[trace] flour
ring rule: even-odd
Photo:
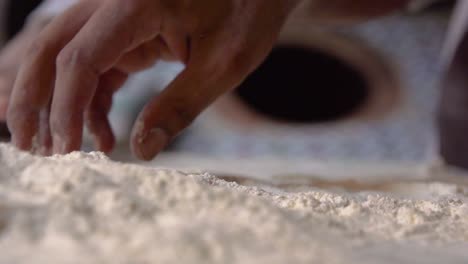
[[[87,154],[75,153],[62,157],[40,158],[19,152],[7,145],[0,145],[0,263],[133,263],[352,263],[465,263],[468,256],[468,214],[467,191],[461,186],[430,182],[431,188],[443,188],[443,194],[424,200],[397,197],[381,193],[341,193],[322,190],[291,192],[272,188],[250,187],[227,182],[205,173],[193,173],[116,163],[97,153]]]

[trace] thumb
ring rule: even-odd
[[[207,67],[199,66],[200,64],[193,63],[195,67],[190,65],[161,93],[148,103],[140,114],[133,128],[131,142],[131,147],[134,154],[139,158],[143,160],[151,160],[169,144],[180,132],[191,124],[197,116],[211,104],[220,96],[238,85],[248,74],[253,67],[247,64],[239,67],[239,63],[229,63],[230,60],[223,60],[222,62],[216,63],[208,63],[213,66]]]
[[[192,123],[198,115],[218,97],[233,87],[233,83],[228,81],[228,78],[223,78],[218,81],[210,78],[205,78],[205,75],[186,69],[160,94],[154,98],[148,103],[140,114],[133,128],[131,142],[131,147],[133,152],[139,159],[146,160],[151,160],[169,144],[178,134]]]

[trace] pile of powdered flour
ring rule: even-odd
[[[19,152],[7,145],[0,145],[0,263],[10,264],[33,263],[126,263],[130,264],[151,263],[331,263],[466,263],[468,256],[468,190],[462,186],[434,183],[427,186],[445,188],[445,193],[426,200],[405,199],[377,193],[335,193],[324,190],[301,192],[288,192],[266,188],[242,186],[226,182],[208,174],[192,173],[115,163],[98,154],[75,153],[62,157],[40,158]]]

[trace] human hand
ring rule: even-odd
[[[94,136],[96,148],[107,153],[114,147],[114,137],[107,116],[112,103],[112,95],[123,85],[129,74],[150,67],[160,58],[175,59],[186,63],[186,69],[159,95],[149,101],[136,122],[132,133],[131,144],[134,154],[141,159],[150,160],[156,155],[182,130],[186,127],[209,105],[218,97],[238,85],[267,56],[288,14],[297,0],[225,0],[132,0],[83,0],[52,21],[39,36],[30,48],[18,74],[10,101],[7,119],[13,142],[19,149],[30,150],[37,144],[43,154],[54,153],[63,154],[80,149],[84,123]]]

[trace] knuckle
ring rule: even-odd
[[[38,38],[37,40],[30,44],[26,51],[26,58],[29,58],[34,59],[39,57],[47,53],[51,46],[48,42],[42,38]]]
[[[254,67],[254,58],[251,53],[251,52],[245,49],[242,49],[232,54],[228,61],[229,61],[227,65],[227,70],[230,74],[234,74],[235,76],[242,77],[247,75],[251,72]]]
[[[56,64],[58,68],[67,69],[84,68],[84,69],[89,67],[86,66],[90,65],[89,61],[88,56],[85,56],[83,51],[78,48],[70,47],[66,47],[59,53],[56,59]]]

